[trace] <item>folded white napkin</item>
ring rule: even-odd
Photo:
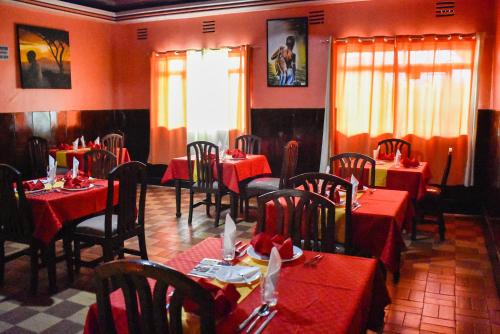
[[[395,165],[398,166],[400,165],[401,159],[401,153],[399,149],[397,149],[394,160]]]
[[[350,183],[352,184],[352,191],[351,195],[352,199],[352,203],[353,205],[357,203],[357,196],[356,196],[358,188],[359,182],[354,175],[351,175]]]
[[[278,251],[275,246],[273,247],[270,255],[270,259],[268,264],[268,268],[265,278],[264,276],[265,284],[265,288],[263,294],[263,299],[266,301],[274,299],[274,293],[277,287],[278,282],[279,278],[282,261]]]
[[[78,175],[79,162],[77,158],[75,157],[73,157],[73,161],[72,174],[72,178],[76,178]]]
[[[53,165],[51,166],[49,166],[48,179],[49,182],[54,182],[56,178],[57,166],[57,162],[53,162]],[[49,160],[49,165],[50,163],[50,158]],[[53,158],[52,160],[54,160]]]
[[[78,138],[74,141],[73,142],[73,150],[76,151],[78,150],[79,138]]]
[[[94,142],[96,145],[100,145],[100,137],[98,136],[95,140],[95,142]]]
[[[377,160],[379,155],[380,147],[380,145],[378,145],[376,149],[373,150],[373,159]]]
[[[224,237],[223,246],[226,254],[226,249],[229,253],[234,248],[236,236],[236,226],[234,221],[230,215],[229,212],[226,216],[225,224],[224,229]]]
[[[330,167],[328,164],[325,169],[325,173],[328,174],[330,173]]]
[[[80,139],[82,144],[82,147],[85,148],[86,146],[85,139],[83,135],[82,135]]]
[[[50,154],[49,156],[49,169],[53,167],[55,164],[55,160]]]
[[[226,282],[239,283],[246,280],[250,280],[256,276],[259,271],[259,267],[241,266],[221,266],[216,276],[219,279]]]

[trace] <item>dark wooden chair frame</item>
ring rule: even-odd
[[[49,153],[48,148],[48,143],[46,139],[34,136],[28,139],[28,154],[30,162],[31,174],[31,178],[39,178],[47,176],[48,158]]]
[[[242,135],[238,137],[237,137],[235,141],[235,149],[239,149],[247,154],[261,154],[261,141],[262,141],[260,137],[253,135]]]
[[[187,145],[187,155],[190,186],[190,195],[188,224],[192,225],[193,209],[201,205],[206,205],[206,215],[210,217],[210,207],[214,204],[216,211],[214,225],[216,228],[219,224],[221,211],[230,207],[232,217],[236,220],[236,206],[238,199],[237,195],[229,190],[223,183],[223,170],[219,158],[219,149],[217,145],[206,141],[196,141]],[[194,204],[194,193],[205,193],[207,198]],[[225,194],[230,196],[230,206],[222,205],[222,198]],[[215,195],[215,202],[212,202],[212,194]],[[196,170],[196,181],[193,177]],[[214,168],[216,171],[216,176],[214,173]],[[192,159],[194,154],[194,162]]]
[[[381,150],[382,148],[386,153],[390,154],[393,153],[395,154],[398,149],[399,149],[402,154],[404,153],[403,147],[407,146],[406,147],[407,157],[411,157],[411,143],[407,141],[400,139],[395,138],[391,138],[389,139],[382,140],[378,142],[378,147],[379,145]]]
[[[123,160],[122,154],[122,150],[124,147],[124,136],[120,134],[115,133],[111,133],[111,134],[106,135],[103,137],[101,141],[103,148],[107,150],[116,155],[117,159],[117,163],[119,166]]]
[[[178,271],[163,265],[147,261],[133,259],[135,260],[121,260],[103,264],[96,269],[94,278],[98,311],[98,317],[100,332],[105,333],[117,333],[113,317],[110,299],[111,284],[122,290],[125,301],[128,326],[128,332],[132,334],[139,333],[159,334],[164,333],[182,333],[182,313],[183,301],[188,298],[199,306],[198,311],[200,319],[200,334],[215,334],[215,309],[214,300],[210,293],[194,281]],[[154,288],[149,285],[151,279],[156,281]],[[168,291],[173,291],[171,297],[167,301]]]
[[[84,155],[84,170],[89,176],[101,179],[106,179],[110,171],[117,166],[117,159],[116,155],[107,150],[99,149],[87,151]]]
[[[146,165],[137,161],[132,161],[115,167],[108,175],[107,203],[105,211],[104,224],[105,230],[104,235],[100,236],[80,233],[76,230],[73,234],[76,272],[78,272],[81,266],[94,267],[101,262],[108,262],[114,259],[116,254],[120,258],[124,258],[124,253],[140,256],[144,260],[148,260],[146,245],[144,225],[145,219],[145,206],[147,187],[147,178]],[[103,256],[90,261],[81,261],[81,247],[83,242],[83,247],[98,245],[102,247],[103,251]],[[120,182],[117,210],[118,221],[117,224],[117,233],[112,234],[112,217],[115,209],[114,202],[114,184],[115,180]],[[139,250],[129,249],[124,247],[124,241],[133,237],[138,237],[139,245]],[[138,207],[137,211],[137,185],[140,185]]]
[[[368,162],[371,165],[370,170],[370,175],[369,182],[368,186],[373,187],[375,186],[375,166],[376,164],[374,159],[364,154],[349,152],[333,155],[330,159],[330,169],[332,173],[339,173],[340,178],[350,178],[351,175],[353,175],[357,178],[360,183],[364,183],[363,182],[364,173],[366,172],[365,167]],[[338,162],[339,166],[336,166],[336,162]]]

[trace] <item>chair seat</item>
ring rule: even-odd
[[[204,188],[200,182],[195,182],[194,184],[193,182],[192,188],[196,190],[197,189],[204,189]],[[213,183],[212,185],[214,190],[218,190],[219,186],[218,181],[213,181]]]
[[[75,231],[76,234],[80,234],[92,236],[105,237],[105,215],[99,215],[85,220],[76,226]],[[112,215],[112,235],[115,235],[117,233],[118,215]]]
[[[279,190],[279,186],[280,180],[279,178],[267,177],[261,177],[263,178],[258,178],[253,180],[248,183],[246,188],[248,193],[255,192],[267,192]]]
[[[426,196],[433,197],[437,197],[441,196],[441,188],[436,186],[428,185],[426,187],[425,194]]]

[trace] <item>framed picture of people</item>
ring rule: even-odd
[[[295,18],[273,19],[267,21],[267,79],[268,87],[287,87],[291,86],[302,87],[306,87],[308,84],[308,17],[297,17]]]
[[[69,33],[67,31],[42,27],[17,24],[17,35],[21,88],[37,88],[70,89],[71,84]]]

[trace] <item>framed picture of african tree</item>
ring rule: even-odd
[[[69,34],[67,31],[42,27],[17,24],[17,35],[19,62],[21,85],[22,88],[40,88],[71,89],[70,53]]]
[[[292,86],[301,87],[306,87],[308,84],[308,17],[297,17],[295,18],[273,19],[267,20],[267,79],[268,87],[288,87]]]

